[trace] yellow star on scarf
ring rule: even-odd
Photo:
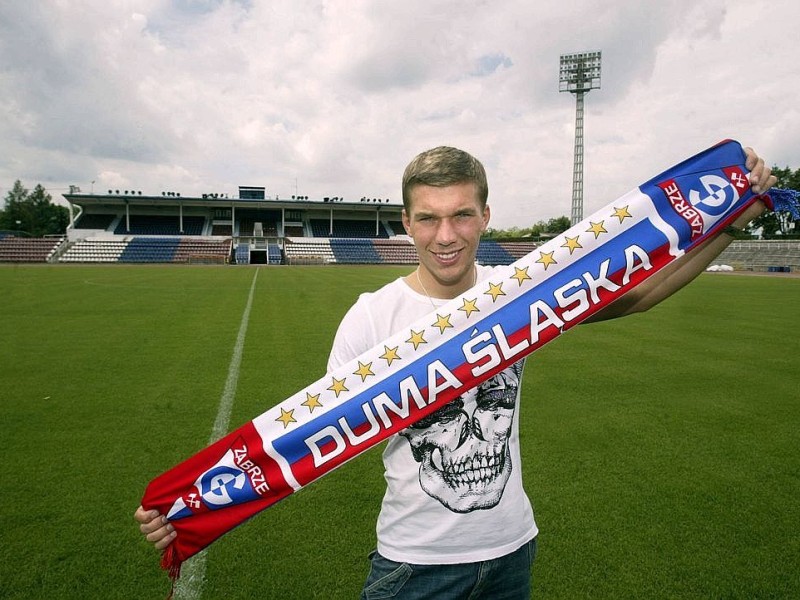
[[[589,232],[594,233],[596,239],[603,233],[608,233],[604,226],[604,222],[600,221],[599,223],[591,222],[591,227],[585,231]]]
[[[561,245],[561,247],[568,248],[570,252],[570,256],[576,249],[582,248],[582,245],[578,241],[578,236],[573,238],[565,237],[565,243]]]
[[[440,333],[443,333],[445,329],[453,327],[450,321],[450,315],[441,316],[437,312],[437,320],[432,326],[440,328]]]
[[[524,280],[529,280],[532,278],[528,274],[528,267],[521,269],[515,266],[515,274],[511,278],[517,280],[520,286],[522,285]]]
[[[293,416],[294,408],[287,411],[280,407],[281,415],[275,420],[283,423],[285,430],[289,425],[289,424],[296,421]]]
[[[398,353],[398,347],[390,348],[388,346],[384,346],[385,350],[384,354],[382,354],[379,358],[383,359],[387,361],[387,366],[390,366],[394,360],[400,360]]]
[[[320,394],[313,395],[308,392],[306,392],[307,397],[306,401],[302,402],[301,404],[309,409],[309,412],[313,413],[313,409],[324,406],[319,402]]]
[[[484,292],[484,294],[491,295],[494,303],[496,301],[497,297],[503,295],[507,295],[502,290],[502,282],[498,284],[494,284],[490,282],[488,291]]]
[[[465,312],[468,318],[473,312],[480,312],[476,305],[477,299],[469,300],[465,298],[463,300],[463,306],[458,309]]]
[[[366,380],[368,376],[375,376],[371,369],[372,362],[364,364],[359,361],[359,369],[353,373],[361,376],[362,382]]]
[[[411,330],[411,336],[406,342],[414,345],[414,349],[416,350],[420,344],[427,343],[423,336],[424,330],[419,332],[415,332],[414,330]]]
[[[614,207],[614,212],[612,216],[615,216],[619,218],[621,224],[625,218],[632,218],[632,216],[628,210],[629,206],[627,205],[621,208]]]
[[[347,379],[338,380],[334,377],[332,377],[333,382],[331,386],[326,389],[334,392],[337,398],[341,394],[339,393],[346,391],[350,391],[345,386],[345,380]]]
[[[540,251],[540,258],[535,261],[536,263],[540,263],[544,265],[545,270],[552,264],[557,264],[557,261],[553,257],[554,252],[545,253]]]

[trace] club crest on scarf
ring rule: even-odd
[[[253,461],[243,438],[239,437],[215,464],[200,475],[195,482],[193,490],[176,499],[167,515],[170,520],[177,520],[202,512],[221,509],[234,504],[239,504],[256,499],[269,491],[263,469]]]
[[[745,172],[739,166],[728,166],[713,172],[707,172],[700,175],[693,173],[688,175],[672,177],[656,183],[676,215],[686,223],[682,226],[689,228],[689,240],[694,241],[710,230],[750,188],[749,180]],[[674,223],[673,219],[666,217],[666,221]]]

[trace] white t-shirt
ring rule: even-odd
[[[389,560],[420,564],[450,564],[491,560],[515,551],[538,534],[532,508],[523,488],[520,462],[518,409],[524,360],[520,361],[418,423],[391,437],[383,455],[387,487],[377,525],[378,551]],[[400,278],[373,293],[362,294],[343,319],[336,334],[328,365],[330,371],[347,362],[445,303],[415,292]],[[488,279],[493,269],[478,266],[478,280]]]

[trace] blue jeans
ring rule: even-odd
[[[529,600],[531,593],[531,570],[536,553],[536,538],[511,554],[495,559],[481,562],[446,565],[419,565],[390,561],[375,551],[370,554],[371,568],[361,596],[361,600],[381,600],[385,599],[408,600]]]

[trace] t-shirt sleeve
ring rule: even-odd
[[[327,368],[329,373],[373,347],[377,342],[374,338],[374,330],[370,314],[362,295],[348,311],[343,318],[338,328],[329,357]]]

